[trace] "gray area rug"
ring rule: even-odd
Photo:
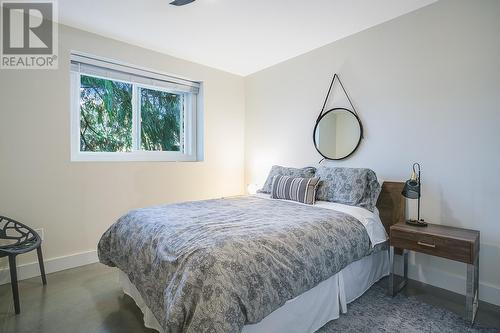
[[[417,332],[448,332],[452,333],[469,332],[500,332],[500,330],[486,328],[476,324],[471,329],[467,324],[459,315],[444,309],[421,302],[414,297],[407,297],[401,294],[396,295],[394,298],[388,296],[385,289],[378,285],[375,285],[361,297],[348,305],[348,310],[346,314],[342,314],[338,320],[334,320],[328,323],[315,333],[350,332],[406,332],[410,333]]]

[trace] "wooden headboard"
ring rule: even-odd
[[[390,234],[389,231],[390,226],[399,222],[403,222],[405,220],[406,202],[404,198],[401,193],[404,186],[404,182],[384,182],[376,205],[379,211],[380,217],[388,234]]]

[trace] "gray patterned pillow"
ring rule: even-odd
[[[271,193],[271,189],[274,176],[280,175],[284,176],[297,177],[310,178],[314,176],[316,170],[314,167],[296,168],[285,167],[274,165],[272,167],[265,183],[261,190],[257,191],[263,193]]]
[[[317,192],[316,199],[321,200],[335,202],[365,208],[373,212],[379,195],[381,190],[381,186],[377,180],[375,172],[369,169],[361,168],[326,167],[322,166],[317,169],[316,176],[321,179]]]
[[[296,177],[298,178],[276,175],[273,179],[272,185],[271,198],[278,199],[291,200],[311,205],[315,203],[316,190],[319,183],[319,178],[314,177],[310,178]]]

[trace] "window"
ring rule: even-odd
[[[172,77],[158,73],[84,55],[71,54],[71,78],[72,100],[71,114],[72,124],[71,156],[73,161],[193,161],[197,159],[197,147],[200,139],[197,135],[197,108],[200,83]]]

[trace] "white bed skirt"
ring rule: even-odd
[[[389,274],[389,260],[387,251],[380,251],[350,264],[338,273],[309,290],[289,301],[266,317],[258,323],[244,326],[242,333],[261,333],[265,332],[280,333],[313,333],[331,320],[339,318],[340,312],[345,313],[347,309],[347,304],[359,297],[375,283],[383,277]],[[162,332],[162,329],[154,315],[144,302],[140,294],[124,272],[118,270],[120,283],[124,292],[132,298],[144,314],[144,323],[146,327]]]

